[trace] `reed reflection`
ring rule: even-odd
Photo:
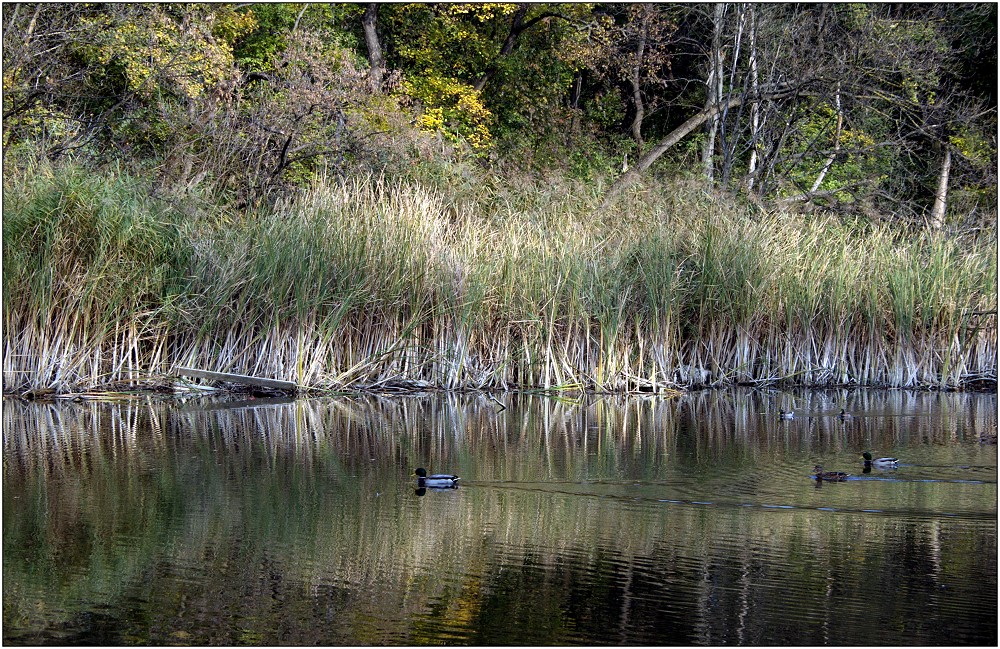
[[[982,431],[996,431],[996,395],[828,392],[796,393],[746,391],[659,398],[552,399],[505,394],[503,410],[486,397],[456,395],[238,403],[132,401],[120,404],[7,404],[4,415],[4,637],[17,643],[95,640],[94,611],[114,610],[115,643],[415,644],[436,643],[851,643],[888,625],[922,620],[915,642],[979,640],[995,636],[996,446],[979,444]],[[937,465],[904,469],[911,475],[976,477],[968,482],[872,481],[815,489],[808,476],[815,457],[846,463],[869,448],[906,450],[898,454]],[[462,488],[415,495],[414,468],[461,474]],[[780,407],[795,409],[796,419],[781,422],[776,416]],[[856,414],[847,421],[835,417],[843,407]]]

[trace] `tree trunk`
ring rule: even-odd
[[[785,142],[787,138],[797,127],[798,116],[793,115],[785,119],[781,131],[776,140],[772,141],[769,150],[762,160],[763,165],[761,171],[757,191],[758,195],[762,196],[770,189],[769,184],[773,177],[776,164],[778,161]],[[796,125],[795,129],[792,125]]]
[[[517,37],[526,29],[538,20],[533,21],[527,25],[524,24],[524,19],[529,8],[527,4],[520,4],[515,12],[510,30],[503,44],[497,57],[497,61],[511,53],[516,43]],[[493,62],[487,69],[477,82],[473,85],[476,91],[482,91],[486,84],[497,72],[497,63]]]
[[[699,127],[722,110],[723,105],[718,104],[707,107],[693,116],[671,132],[652,149],[638,160],[636,164],[614,182],[609,189],[604,201],[604,206],[625,188],[635,182],[661,155],[678,142],[685,136]],[[735,97],[728,103],[728,107],[737,107],[742,101],[742,97]]]
[[[649,17],[648,8],[644,8],[642,21],[636,47],[635,59],[631,72],[631,83],[632,97],[635,113],[630,129],[632,137],[636,142],[638,151],[641,153],[644,144],[641,132],[644,115],[644,107],[641,90],[641,72],[646,41]]]
[[[724,110],[740,106],[745,98],[741,96],[735,96],[728,100],[705,108],[697,113],[671,132],[647,153],[640,158],[634,166],[630,168],[611,185],[602,203],[602,207],[607,207],[612,199],[618,195],[624,189],[633,183],[663,154],[687,135],[704,124],[711,118]],[[762,99],[773,100],[793,96],[797,91],[793,88],[783,84],[761,94]]]
[[[938,187],[936,192],[934,205],[931,213],[930,224],[933,229],[939,229],[943,227],[946,213],[948,186],[951,162],[951,148],[946,144],[945,147],[945,154],[940,173]]]
[[[715,3],[714,16],[714,23],[707,88],[706,109],[714,105],[718,105],[722,97],[723,73],[721,41],[723,20],[726,8],[725,3]],[[711,184],[714,176],[714,164],[715,144],[719,123],[719,115],[721,111],[716,110],[710,116],[708,126],[708,134],[703,152],[703,165],[706,178]]]
[[[365,39],[368,51],[370,64],[369,79],[373,90],[377,91],[381,90],[384,76],[384,60],[376,29],[378,3],[367,3],[362,22]]]
[[[809,192],[811,194],[816,192],[830,169],[840,147],[840,140],[842,131],[843,119],[840,89],[840,84],[838,81],[835,97],[835,102],[837,118],[835,135],[833,148],[824,165],[814,182]]]
[[[36,25],[37,19],[39,15],[42,5],[40,4],[36,6],[36,7],[28,26],[24,40],[26,45],[31,41]]]
[[[305,12],[309,5],[306,2],[298,14],[291,30],[293,34],[297,31],[297,28]],[[186,14],[184,20],[187,20],[187,16]]]
[[[747,174],[747,187],[749,191],[753,190],[757,167],[760,126],[760,102],[758,97],[759,85],[759,78],[756,43],[756,13],[753,4],[748,7],[751,12],[749,37],[750,43],[749,63],[751,80],[751,91],[753,98],[750,109],[751,121],[751,151]]]
[[[579,129],[579,102],[582,92],[582,74],[577,73],[574,80],[573,88],[570,99],[571,117],[569,132],[566,135],[566,145],[569,146],[572,144],[573,138],[577,133]]]
[[[726,138],[726,121],[727,111],[723,111],[720,117],[720,136],[719,140],[723,153],[722,176],[722,187],[729,187],[734,161],[737,154],[737,148],[739,144],[739,132],[738,127],[732,138]],[[736,85],[736,75],[742,43],[742,39],[746,24],[747,16],[747,3],[742,3],[739,8],[736,34],[734,41],[733,53],[731,57],[727,97],[730,98]],[[737,123],[740,121],[738,113]],[[746,92],[745,88],[742,92]]]

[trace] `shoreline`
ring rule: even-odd
[[[998,383],[996,377],[972,379],[957,387],[945,387],[925,385],[903,387],[884,385],[834,384],[807,384],[778,381],[763,383],[726,382],[711,385],[660,387],[656,390],[643,390],[617,391],[596,389],[520,387],[497,389],[468,387],[452,388],[413,381],[409,382],[400,381],[393,385],[339,388],[300,387],[294,391],[227,383],[212,385],[196,384],[173,377],[164,376],[128,382],[119,381],[103,385],[63,390],[51,388],[2,391],[3,398],[43,402],[66,401],[112,400],[154,396],[179,399],[203,396],[246,396],[250,398],[286,398],[293,399],[332,396],[414,396],[429,393],[498,395],[502,394],[528,394],[554,397],[572,395],[647,397],[671,398],[697,392],[738,388],[748,388],[764,390],[795,389],[812,391],[837,390],[991,393],[997,393]]]

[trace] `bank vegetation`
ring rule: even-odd
[[[479,5],[18,5],[4,6],[3,385],[5,394],[160,385],[180,366],[293,381],[304,390],[477,389],[652,391],[736,383],[957,388],[995,386],[997,361],[996,92],[980,73],[996,61],[996,6],[515,4]]]

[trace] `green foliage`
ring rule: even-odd
[[[418,123],[426,130],[440,129],[453,140],[465,139],[475,151],[484,151],[499,138],[514,137],[531,138],[552,127],[549,117],[552,110],[559,108],[579,66],[576,56],[582,50],[569,46],[582,38],[576,32],[564,26],[565,18],[548,18],[518,33],[514,50],[504,56],[500,49],[511,29],[518,4],[486,3],[479,4],[424,5],[420,4],[383,5],[380,14],[392,45],[389,50],[390,62],[404,72],[403,92],[419,101],[423,111]],[[523,18],[525,22],[555,8],[569,16],[580,16],[589,6],[555,5],[533,5]],[[477,92],[474,87],[487,74],[491,77],[489,92]]]
[[[484,72],[492,54],[499,50],[499,43],[489,37],[496,31],[498,19],[511,14],[516,6],[491,4],[475,5],[462,4],[440,5],[407,4],[403,5],[384,5],[382,11],[383,21],[394,44],[389,52],[391,62],[405,70],[402,92],[419,101],[423,110],[417,124],[426,131],[441,130],[454,140],[465,139],[475,149],[484,149],[492,143],[493,137],[491,130],[493,116],[473,86],[476,78]]]
[[[876,146],[876,138],[864,130],[863,125],[858,128],[842,127],[837,142],[836,129],[837,114],[834,107],[828,103],[820,103],[799,122],[799,126],[786,141],[787,158],[795,162],[782,170],[793,183],[786,190],[789,195],[795,195],[811,187],[814,181],[827,165],[829,155],[840,145],[818,190],[823,191],[847,188],[866,182],[876,183],[888,176],[892,163],[892,153],[881,150]],[[845,192],[838,195],[838,200],[849,202],[853,200],[851,194]]]
[[[295,5],[283,3],[255,4],[245,9],[243,14],[255,23],[255,29],[232,41],[234,45],[234,57],[241,68],[249,72],[269,70],[272,62],[283,52],[287,45],[287,36],[294,24],[296,14]]]
[[[462,79],[470,83],[483,72],[498,53],[510,19],[517,9],[517,5],[497,3],[471,4],[458,3],[433,5],[417,4],[392,5],[386,8],[386,22],[397,43],[393,50],[400,63],[407,69],[431,71]]]
[[[422,103],[423,109],[417,120],[418,126],[423,130],[433,132],[442,131],[453,141],[466,141],[476,150],[484,149],[492,145],[493,135],[490,131],[490,126],[493,116],[483,103],[479,93],[469,85],[453,78],[443,77],[434,74],[403,81],[401,90],[406,94]]]
[[[566,18],[549,18],[520,34],[517,46],[511,54],[494,62],[497,73],[485,89],[484,101],[495,116],[494,133],[498,139],[544,137],[549,134],[566,136],[567,99],[577,75],[582,73],[582,61],[589,53],[581,43],[583,37],[569,26]],[[573,20],[585,7],[558,5],[558,10]],[[529,20],[534,12],[530,12],[526,15]]]
[[[93,79],[99,85],[121,86],[122,90],[148,99],[156,94],[165,93],[177,98],[192,99],[235,79],[231,46],[228,42],[216,38],[214,26],[218,23],[218,33],[237,37],[251,30],[256,26],[251,16],[240,15],[225,10],[217,12],[206,7],[194,5],[189,11],[179,11],[168,5],[133,5],[121,10],[82,18],[80,25],[89,36],[80,43],[78,53],[93,72]]]
[[[310,31],[318,35],[325,47],[355,49],[358,45],[356,39],[348,32],[341,29],[341,23],[355,17],[360,13],[358,6],[331,3],[315,4],[287,3],[259,3],[237,8],[234,13],[254,25],[252,29],[230,34],[226,41],[233,44],[234,57],[241,70],[248,72],[271,72],[274,61],[279,60],[289,45],[294,28]]]
[[[244,208],[307,187],[319,177],[360,172],[423,173],[439,164],[462,164],[464,157],[500,169],[566,173],[603,182],[620,174],[625,153],[634,165],[637,150],[624,136],[637,111],[632,91],[643,96],[646,149],[705,105],[705,55],[715,29],[700,6],[546,4],[379,4],[376,26],[387,66],[381,89],[371,90],[361,26],[364,4],[85,4],[15,4],[5,14],[3,145],[6,153],[76,156],[154,174],[158,190],[175,195],[200,194]],[[956,150],[953,187],[965,205],[982,205],[983,192],[995,183],[995,90],[981,80],[984,62],[995,61],[995,10],[978,6],[849,4],[740,6],[727,14],[720,32],[729,61],[725,92],[738,96],[750,85],[748,28],[755,26],[759,83],[796,85],[799,96],[760,101],[759,133],[750,133],[749,102],[728,113],[716,148],[721,180],[732,192],[749,185],[750,140],[756,140],[754,197],[765,202],[802,192],[826,169],[820,191],[841,190],[828,198],[832,207],[908,213],[914,222],[932,201],[942,143]],[[665,157],[671,174],[699,166],[707,130],[689,132]],[[833,164],[825,167],[834,143],[834,94],[841,96],[844,122]]]
[[[964,158],[977,167],[984,168],[996,166],[997,151],[995,141],[991,141],[988,135],[967,125],[963,125],[958,128],[958,132],[949,137],[949,141]]]

